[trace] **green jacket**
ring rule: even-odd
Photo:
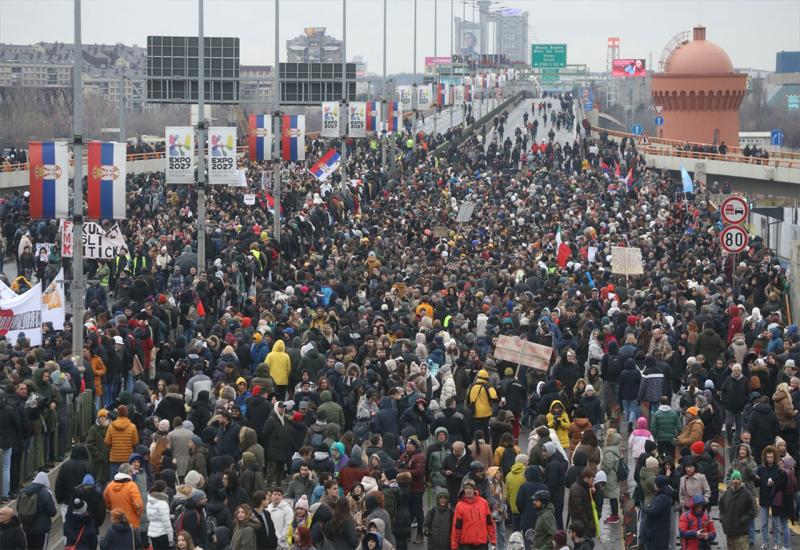
[[[650,429],[653,436],[656,441],[671,441],[679,434],[683,427],[679,414],[669,406],[660,406],[651,417]]]
[[[534,532],[534,550],[551,550],[553,547],[553,537],[557,529],[555,519],[553,503],[548,503],[544,508],[538,511]]]
[[[109,481],[109,450],[105,443],[105,437],[108,427],[103,427],[95,423],[88,430],[86,441],[86,445],[89,451],[91,471],[97,483],[104,483]]]

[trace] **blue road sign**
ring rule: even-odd
[[[784,136],[782,130],[778,129],[773,129],[771,132],[771,145],[776,146],[783,146],[783,140]]]
[[[644,130],[643,126],[640,124],[634,124],[631,129],[631,133],[634,135],[638,136],[642,134],[643,134]]]
[[[659,115],[655,117],[654,122],[656,126],[662,126],[664,123],[664,117]]]

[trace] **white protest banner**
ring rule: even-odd
[[[468,222],[471,217],[475,207],[475,203],[466,201],[460,205],[457,215],[456,220],[458,222]]]
[[[350,102],[349,106],[348,137],[366,137],[366,102]]]
[[[413,110],[413,90],[412,86],[397,86],[398,99],[403,111],[408,111]]]
[[[233,127],[210,127],[208,141],[208,184],[221,184],[236,185],[238,181],[237,168],[237,129]]]
[[[167,147],[166,162],[166,183],[171,184],[181,184],[194,183],[194,132],[192,127],[166,127],[165,131]]]
[[[17,296],[15,292],[0,279],[0,300],[7,300]]]
[[[15,343],[20,335],[24,333],[24,337],[28,339],[31,346],[38,346],[42,344],[41,318],[42,296],[41,282],[37,284],[23,294],[9,299],[0,299],[0,336],[4,336],[8,342]]]
[[[323,137],[338,137],[340,134],[340,102],[322,102],[322,122],[320,135]]]
[[[613,273],[628,275],[643,275],[643,264],[640,248],[624,247],[612,247],[611,252],[611,264]]]
[[[55,243],[51,243],[39,242],[34,245],[34,249],[33,253],[36,260],[44,249],[45,255],[49,255],[50,251],[55,247]]]
[[[247,193],[249,194],[244,194],[243,198],[245,206],[246,205],[251,206],[255,205],[256,197],[256,195],[252,193]]]
[[[94,222],[83,222],[83,251],[84,259],[93,259],[110,260],[117,256],[119,249],[124,247],[128,251],[126,243],[118,224],[114,224],[108,231],[104,231],[100,225]],[[73,257],[72,235],[73,231],[73,223],[68,220],[63,220],[61,225],[62,245],[62,257]]]
[[[550,359],[554,350],[550,347],[523,340],[516,336],[512,336],[500,335],[494,353],[495,360],[503,360],[535,368],[541,370],[548,371]]]
[[[246,171],[245,169],[237,169],[237,179],[235,183],[232,183],[228,186],[235,187],[247,187],[248,185]]]
[[[417,85],[417,108],[420,110],[426,110],[432,108],[432,91],[430,85]]]
[[[65,307],[66,303],[64,289],[64,272],[62,268],[47,288],[42,295],[41,312],[41,318],[42,324],[50,322],[54,330],[63,330],[65,318]]]

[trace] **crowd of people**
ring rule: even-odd
[[[591,136],[586,124],[576,125],[571,96],[522,101],[531,115],[516,129],[503,114],[457,146],[455,129],[436,136],[396,136],[393,173],[381,173],[381,149],[371,140],[352,141],[348,161],[349,185],[317,181],[299,165],[283,166],[282,229],[279,239],[270,233],[272,196],[260,186],[263,163],[247,162],[249,184],[258,192],[255,206],[245,206],[240,188],[214,188],[208,198],[207,266],[198,272],[193,188],[166,186],[158,173],[129,175],[127,218],[121,225],[127,245],[112,262],[87,261],[92,282],[85,295],[86,318],[68,321],[63,332],[46,331],[41,347],[0,337],[2,500],[16,499],[16,509],[0,508],[0,547],[45,548],[53,517],[62,514],[66,543],[80,549],[330,549],[400,550],[423,543],[431,550],[601,548],[600,529],[620,529],[621,505],[633,501],[640,549],[707,548],[722,529],[730,549],[753,545],[758,516],[762,548],[790,547],[789,521],[795,514],[800,335],[786,315],[786,274],[765,244],[755,237],[738,263],[719,260],[720,215],[705,202],[703,187],[687,197],[675,177],[648,168],[632,144]],[[81,442],[49,440],[67,402],[80,392],[94,393],[97,419]],[[57,225],[28,218],[25,197],[11,196],[4,231],[11,253],[28,234],[32,242],[58,241]],[[500,360],[496,348],[499,336],[516,336],[552,350],[543,369]],[[49,463],[61,462],[53,487],[45,470],[23,486],[19,466],[32,437],[44,434]],[[639,247],[645,275],[619,276],[612,267],[612,246]],[[532,123],[549,112],[549,123],[585,131],[566,144],[535,136]],[[457,225],[454,217],[465,200],[476,205],[470,222]],[[72,330],[85,331],[85,350],[70,350]],[[323,154],[330,144],[309,139],[308,159]],[[719,468],[718,456],[727,441],[731,469]],[[711,506],[719,506],[720,521],[710,518]],[[611,167],[631,176],[618,182]]]

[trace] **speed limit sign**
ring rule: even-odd
[[[743,227],[736,225],[732,225],[725,228],[720,234],[720,241],[723,251],[730,254],[737,254],[744,251],[748,244],[748,235],[746,231]]]

